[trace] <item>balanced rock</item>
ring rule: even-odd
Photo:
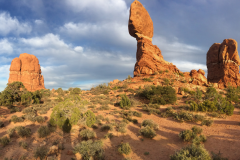
[[[34,91],[42,89],[45,89],[44,84],[44,79],[42,75],[41,74],[41,69],[39,63],[39,61],[36,56],[30,54],[24,53],[22,55],[21,53],[19,58],[17,57],[12,60],[10,68],[10,72],[9,76],[8,83],[13,83],[11,82],[19,81],[23,83],[25,87],[28,91]]]
[[[237,49],[238,46],[236,41],[233,39],[225,39],[221,44],[219,43],[215,43],[212,45],[207,53],[207,62],[208,74],[207,78],[208,82],[214,83],[218,83],[218,87],[221,88],[227,87],[229,84],[236,87],[240,85],[240,80],[239,69],[240,61]]]
[[[154,72],[156,72],[160,70],[168,70],[170,71],[180,73],[179,69],[174,65],[164,60],[160,50],[157,46],[152,44],[153,30],[153,23],[151,18],[148,12],[147,11],[139,1],[135,0],[131,5],[130,9],[130,13],[128,26],[129,32],[130,35],[136,38],[137,42],[137,50],[136,57],[137,61],[135,65],[134,72],[134,76],[136,76],[139,74],[154,74]]]

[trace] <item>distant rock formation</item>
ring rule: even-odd
[[[45,89],[44,84],[44,79],[42,75],[41,74],[41,69],[39,63],[39,61],[36,56],[30,54],[24,53],[22,55],[21,53],[19,58],[17,57],[12,60],[10,68],[10,72],[9,76],[8,83],[13,83],[11,82],[19,81],[23,83],[25,87],[28,91],[34,91],[42,89]]]
[[[200,69],[198,71],[194,70],[191,70],[190,75],[192,79],[192,82],[191,83],[198,85],[203,84],[207,84],[207,77],[206,79],[204,70]]]
[[[207,78],[208,82],[214,83],[218,83],[218,87],[221,88],[227,87],[229,84],[236,87],[240,85],[240,80],[239,69],[240,61],[237,49],[237,42],[233,39],[225,39],[221,44],[219,43],[215,43],[212,45],[207,53],[207,63],[208,73]]]
[[[164,60],[160,50],[157,46],[152,44],[153,30],[153,23],[151,18],[147,11],[139,1],[135,0],[131,5],[130,10],[129,22],[128,26],[129,32],[130,35],[136,38],[137,42],[137,50],[136,57],[137,61],[135,65],[134,72],[134,76],[136,76],[139,74],[154,74],[154,72],[162,70],[168,70],[170,71],[179,73],[180,72],[178,68],[174,65]]]

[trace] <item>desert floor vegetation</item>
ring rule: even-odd
[[[66,90],[59,88],[55,91],[43,90],[34,93],[26,91],[21,83],[9,84],[1,94],[0,121],[0,159],[37,159],[35,158],[44,159],[77,159],[81,157],[84,159],[126,159],[138,160],[143,159],[170,159],[174,160],[183,157],[186,159],[190,157],[198,159],[233,159],[240,156],[238,151],[240,146],[238,133],[240,129],[239,121],[240,117],[239,110],[240,102],[239,97],[240,93],[239,88],[229,87],[225,89],[216,89],[210,86],[199,86],[187,83],[183,83],[185,76],[179,75],[164,71],[160,71],[150,76],[145,76],[129,77],[125,80],[114,84],[102,84],[85,91],[78,88],[70,88]],[[14,90],[15,97],[8,96]],[[153,84],[158,80],[158,85]]]

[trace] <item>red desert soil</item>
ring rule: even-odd
[[[178,136],[179,132],[186,129],[190,129],[194,126],[200,126],[203,130],[202,134],[206,136],[208,140],[203,144],[210,154],[212,152],[216,153],[221,152],[223,157],[226,157],[230,160],[237,160],[240,156],[239,147],[240,149],[240,128],[239,121],[240,117],[239,113],[239,109],[235,108],[233,116],[227,116],[226,119],[222,118],[213,118],[214,122],[211,127],[203,126],[199,123],[186,122],[181,123],[170,118],[165,118],[154,115],[148,115],[148,113],[142,110],[140,106],[135,107],[130,110],[141,112],[143,113],[142,117],[134,117],[140,123],[134,124],[130,122],[127,126],[127,131],[125,134],[121,134],[115,131],[109,131],[115,135],[112,139],[104,139],[104,135],[108,132],[102,132],[99,125],[98,129],[91,129],[96,132],[97,136],[95,139],[102,139],[104,143],[105,159],[108,160],[121,160],[129,156],[133,160],[156,160],[160,159],[166,160],[174,153],[190,143],[183,142]],[[73,126],[70,134],[64,133],[59,129],[46,138],[38,138],[37,133],[37,129],[42,125],[46,125],[50,117],[52,110],[51,108],[46,114],[40,115],[45,117],[46,122],[42,124],[26,121],[18,123],[9,122],[12,115],[22,116],[22,112],[10,113],[6,107],[1,107],[0,110],[1,119],[4,123],[5,127],[0,129],[0,137],[1,137],[7,134],[7,130],[16,126],[25,126],[31,128],[33,135],[28,138],[12,137],[10,143],[5,147],[0,147],[0,159],[4,159],[4,157],[13,158],[14,160],[19,158],[23,155],[27,155],[28,159],[33,159],[33,151],[36,147],[41,146],[51,147],[53,142],[57,140],[64,144],[64,150],[59,150],[59,153],[56,159],[61,160],[67,160],[73,158],[78,159],[78,157],[72,153],[72,149],[77,143],[81,142],[79,135],[79,126]],[[157,136],[152,139],[141,137],[139,133],[141,122],[146,119],[151,119],[159,125],[159,130],[156,131]],[[169,73],[163,73],[165,74],[152,76],[153,82],[142,82],[143,77],[136,77],[131,79],[131,82],[126,82],[129,88],[138,88],[147,84],[151,85],[157,81],[161,85],[163,81],[164,77],[173,77],[176,75]],[[102,115],[106,118],[107,116],[111,120],[121,121],[119,114],[111,115],[108,112],[115,110],[121,110],[121,108],[113,105],[109,105],[111,110],[99,111],[95,115]],[[129,142],[133,152],[128,156],[124,156],[118,153],[117,148],[121,142]],[[189,89],[193,89],[199,87],[203,90],[205,90],[206,86],[201,86],[175,81],[173,87],[177,88],[180,87],[188,87]],[[176,104],[160,106],[162,111],[168,106],[172,106],[176,108],[183,105],[186,105],[182,98],[182,95],[178,94],[178,100]],[[82,91],[81,97],[88,100],[93,96],[90,91]],[[119,94],[122,94],[123,92],[110,91],[109,97],[117,97],[117,102],[119,102]],[[17,144],[22,140],[26,141],[29,145],[28,149],[24,149]],[[121,82],[115,85],[121,85],[125,82]],[[149,152],[149,155],[145,155],[144,152]],[[128,96],[131,92],[126,92]],[[200,112],[194,114],[204,114]],[[100,103],[95,106],[99,107]]]

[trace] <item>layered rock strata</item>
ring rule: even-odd
[[[11,82],[19,81],[23,83],[25,87],[28,91],[34,91],[42,89],[45,89],[44,84],[44,79],[42,75],[41,74],[41,70],[38,58],[35,56],[30,54],[24,53],[22,55],[21,53],[19,58],[17,57],[12,60],[10,68],[10,72],[9,76],[8,83],[13,83]]]
[[[225,39],[221,44],[219,43],[215,43],[212,45],[207,53],[207,63],[208,73],[207,78],[208,82],[214,83],[218,83],[218,87],[221,88],[228,87],[226,86],[230,85],[235,87],[240,85],[240,80],[239,69],[240,61],[237,49],[238,46],[236,41],[233,39]]]
[[[152,44],[153,31],[154,31],[152,19],[147,11],[139,1],[135,0],[131,5],[130,10],[129,22],[128,24],[129,34],[137,40],[137,48],[136,59],[137,61],[135,65],[134,72],[134,76],[136,76],[139,74],[154,74],[154,72],[161,70],[168,70],[170,71],[179,73],[180,72],[178,68],[174,65],[164,60],[160,50],[157,46]]]

